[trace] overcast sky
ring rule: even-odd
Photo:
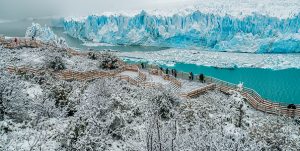
[[[159,9],[166,8],[179,7],[191,4],[196,0],[0,0],[0,19],[16,19],[32,17],[56,16],[60,16],[62,15],[67,16],[74,15],[72,16],[85,15],[99,13],[110,11],[119,11],[147,9]]]

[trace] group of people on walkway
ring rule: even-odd
[[[177,70],[175,69],[170,69],[168,68],[164,69],[163,67],[159,67],[159,69],[163,72],[168,75],[172,75],[173,77],[177,78],[178,74]],[[205,82],[205,79],[204,74],[200,74],[198,77],[198,80],[203,83]],[[194,73],[193,72],[189,72],[188,80],[189,79],[191,81],[193,81],[195,76],[194,77]],[[140,64],[142,69],[145,69],[146,68],[146,64],[144,63],[142,63]]]
[[[171,75],[175,77],[176,79],[177,77],[177,70],[175,69],[171,69],[171,70],[167,68],[165,70],[165,74],[169,75],[171,72]],[[164,70],[161,66],[160,69],[163,73],[164,71]]]
[[[164,73],[168,75],[170,74],[170,70],[171,71],[171,75],[175,77],[176,79],[177,77],[177,75],[178,73],[176,69],[173,69],[169,70],[171,69],[166,68],[165,71],[161,66],[160,69],[162,72],[166,72]],[[204,74],[200,74],[198,77],[198,80],[203,83],[205,82]],[[195,76],[194,77],[194,73],[193,72],[189,72],[188,80],[189,79],[191,81],[193,81]]]
[[[16,37],[14,39],[14,43],[17,44],[21,41]],[[35,40],[35,36],[32,36],[31,39],[33,42]]]
[[[198,77],[198,80],[203,83],[205,82],[204,74],[201,73]],[[194,76],[193,72],[189,72],[189,80],[193,81],[194,80]]]

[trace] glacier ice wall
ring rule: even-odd
[[[152,15],[144,11],[142,11],[135,16],[115,15],[103,15],[99,16],[93,15],[87,17],[83,19],[66,19],[63,23],[65,31],[70,35],[79,39],[118,45],[138,45],[155,46],[178,47],[182,48],[199,47],[209,48],[210,50],[221,51],[256,52],[259,53],[289,53],[300,52],[300,13],[289,18],[279,18],[266,16],[258,14],[254,14],[242,18],[238,18],[227,15],[222,16],[194,11],[191,13],[182,15],[176,14],[170,16],[156,15]]]
[[[40,24],[36,23],[32,23],[32,25],[31,26],[27,28],[26,32],[25,37],[31,38],[34,37],[36,39],[46,42],[52,43],[57,45],[58,46],[64,47],[67,46],[66,42],[64,41],[66,40],[61,37],[59,37],[47,26],[42,27]]]

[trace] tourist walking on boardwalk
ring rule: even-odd
[[[166,68],[166,74],[169,74],[169,70],[170,69]]]
[[[204,83],[204,76],[205,75],[201,74],[199,76],[199,81],[202,83]]]
[[[177,78],[177,72],[175,68],[174,71],[174,77]]]
[[[144,69],[145,68],[144,63],[141,63],[141,68]]]
[[[193,80],[194,78],[194,76],[192,72],[190,72],[189,76],[189,80]]]
[[[18,43],[18,39],[16,38],[15,37],[14,41],[17,46]]]
[[[295,104],[290,104],[286,107],[288,108],[288,115],[292,117],[296,116],[295,115],[295,111],[297,108]]]

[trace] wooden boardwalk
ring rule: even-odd
[[[245,87],[241,90],[239,91],[237,85],[211,77],[207,77],[205,78],[207,82],[216,84],[216,88],[222,92],[227,93],[232,90],[241,92],[240,93],[251,106],[257,110],[267,113],[271,114],[282,115],[290,117],[300,117],[300,105],[293,104],[292,107],[290,104],[282,103],[278,103],[272,102],[262,98],[257,92],[251,89]]]
[[[216,84],[212,83],[208,85],[197,89],[191,91],[185,94],[180,95],[187,98],[193,98],[197,97],[202,94],[207,92],[208,91],[214,90],[216,88]]]
[[[163,88],[162,84],[158,83],[149,82],[145,82],[146,78],[147,78],[145,74],[139,70],[138,66],[134,65],[129,65],[117,70],[112,72],[100,71],[91,71],[83,72],[67,70],[56,72],[49,70],[39,70],[31,68],[23,67],[16,67],[10,66],[6,68],[11,73],[25,74],[27,73],[39,75],[49,72],[53,74],[57,78],[62,80],[66,80],[73,81],[71,80],[82,81],[88,81],[101,78],[116,78],[127,81],[131,84],[139,86],[148,87],[152,87],[161,89]],[[250,90],[246,88],[240,92],[241,94],[250,105],[257,110],[272,114],[290,116],[288,117],[300,116],[300,105],[295,105],[297,109],[289,109],[287,105],[283,105],[279,103],[275,103],[268,101],[264,99],[257,93],[253,90]],[[181,97],[190,98],[194,98],[208,91],[216,89],[222,92],[227,93],[232,90],[237,91],[237,85],[229,84],[225,82],[221,82],[216,79],[212,79],[211,77],[207,77],[206,80],[210,84],[204,87],[199,88],[191,91],[185,94],[180,94]],[[130,71],[137,72],[138,76],[137,80],[125,75],[118,74],[124,71]],[[171,78],[166,78],[165,80],[175,81],[169,79]],[[166,75],[162,75],[163,78]]]
[[[108,77],[117,78],[128,81],[130,83],[136,85],[147,87],[163,88],[162,84],[158,83],[145,82],[147,78],[146,74],[141,71],[138,65],[127,65],[123,62],[124,66],[118,70],[110,72],[102,71],[91,71],[83,72],[67,70],[56,72],[49,70],[40,70],[24,67],[16,67],[10,66],[6,69],[11,73],[21,73],[44,74],[45,72],[49,72],[55,75],[55,77],[64,80],[70,80],[87,81],[100,78],[104,78]],[[251,89],[247,88],[243,88],[240,92],[241,94],[250,105],[257,110],[267,113],[286,116],[291,117],[300,117],[300,105],[295,105],[280,103],[274,103],[270,101],[264,99],[255,91]],[[237,85],[227,82],[211,77],[205,77],[205,81],[210,84],[204,87],[199,88],[191,91],[185,94],[181,94],[182,97],[193,98],[198,96],[206,92],[211,90],[216,89],[224,93],[228,93],[233,90],[237,92]],[[21,46],[26,47],[34,47],[49,46],[38,41],[28,41],[28,39],[20,40],[19,43],[16,43],[12,40],[5,40],[1,37],[0,42],[5,48],[13,49]],[[165,74],[160,70],[156,67],[151,66],[148,73],[160,76],[165,80],[169,81],[174,85],[178,87],[182,86],[181,82],[175,78],[169,75]],[[70,48],[64,48],[70,55],[77,56],[88,56],[88,53],[84,53],[78,52]],[[137,80],[125,75],[118,74],[124,71],[130,71],[137,72],[138,76]],[[183,78],[186,73],[181,73]],[[54,48],[56,46],[50,45]]]
[[[4,38],[0,38],[0,42],[1,44],[4,48],[13,49],[24,47],[34,48],[38,48],[44,45],[46,45],[41,42],[41,41],[36,40],[32,40],[29,38],[18,38],[20,37],[16,38],[18,40],[16,41],[15,42],[15,38],[5,39]]]

